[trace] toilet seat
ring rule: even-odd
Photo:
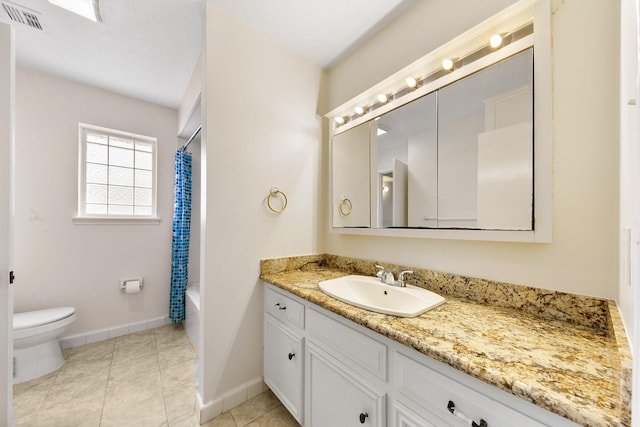
[[[69,317],[75,313],[75,309],[72,307],[60,307],[56,308],[52,308],[20,313],[15,313],[13,319],[13,331],[49,324]]]
[[[31,344],[31,337],[36,337],[39,335],[55,331],[60,328],[69,325],[75,321],[75,309],[72,307],[60,307],[58,308],[46,309],[14,314],[13,328],[14,344],[14,348],[22,348]]]

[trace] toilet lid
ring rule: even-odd
[[[57,308],[53,308],[33,311],[20,313],[15,313],[13,317],[13,329],[18,330],[48,324],[63,319],[72,315],[75,311],[75,307],[59,307]]]

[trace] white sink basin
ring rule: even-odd
[[[326,294],[346,303],[368,310],[380,313],[403,317],[415,317],[445,302],[444,298],[428,290],[413,286],[400,287],[392,286],[382,283],[379,278],[356,275],[351,275],[320,282],[319,287]]]

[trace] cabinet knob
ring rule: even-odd
[[[295,353],[289,353],[288,355],[288,359],[291,360],[295,357]]]
[[[275,306],[276,307],[280,310],[286,310],[286,306],[282,305],[279,304],[281,303],[276,303]]]
[[[364,412],[366,413],[360,413],[359,418],[361,424],[364,424],[366,420],[368,417],[368,413]]]
[[[469,418],[465,415],[457,410],[456,410],[454,401],[449,400],[447,406],[448,411],[455,416],[467,423],[472,427],[488,427],[488,423],[484,419],[480,419],[479,424]]]

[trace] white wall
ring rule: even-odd
[[[436,270],[600,297],[615,298],[618,291],[618,106],[618,69],[619,8],[616,2],[586,2],[579,0],[556,1],[552,17],[553,61],[553,242],[549,244],[479,242],[371,237],[327,234],[321,246],[323,251],[340,255],[381,260]],[[494,0],[480,2],[434,0],[419,2],[330,71],[328,78],[329,111],[510,4],[509,0]]]
[[[227,392],[262,374],[262,286],[259,280],[260,259],[313,253],[317,252],[317,214],[322,209],[318,203],[318,178],[320,174],[321,121],[316,112],[322,72],[319,68],[255,32],[213,2],[208,0],[206,8],[205,88],[203,92],[205,127],[203,141],[206,145],[203,172],[206,220],[203,260],[205,272],[201,280],[202,311],[205,340],[201,354],[204,358],[200,395],[206,406]],[[264,201],[271,186],[277,186],[288,195],[288,207],[281,215],[268,213]]]
[[[621,34],[620,39],[621,47],[620,104],[620,139],[621,143],[620,162],[621,193],[620,216],[621,255],[620,270],[619,306],[630,340],[637,331],[633,320],[636,310],[632,285],[640,285],[639,266],[640,249],[637,242],[640,235],[640,191],[637,186],[640,181],[640,121],[638,77],[638,28],[637,23],[638,13],[635,0],[621,0]],[[632,235],[626,236],[625,228],[631,228]]]
[[[10,426],[13,422],[12,397],[12,346],[13,290],[9,283],[9,272],[12,266],[12,245],[11,218],[13,207],[12,196],[12,189],[14,129],[14,79],[15,75],[14,34],[12,27],[4,23],[0,23],[0,426]]]
[[[29,70],[18,68],[16,84],[16,173],[15,268],[19,283],[15,289],[15,312],[65,305],[76,306],[77,319],[68,335],[106,328],[167,315],[170,278],[173,189],[173,157],[176,145],[177,111]],[[72,219],[77,210],[78,122],[86,123],[158,138],[158,214],[161,218],[161,224],[119,225],[73,224]],[[126,296],[119,291],[120,279],[144,276],[144,290],[138,294]]]

